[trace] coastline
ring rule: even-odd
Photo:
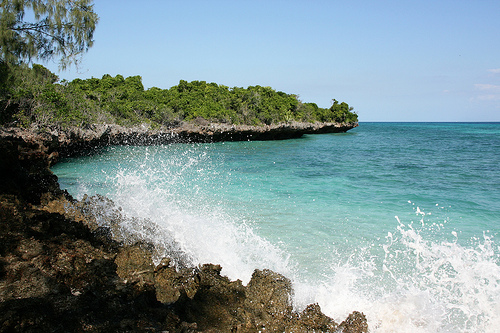
[[[323,314],[317,304],[310,305],[301,313],[294,312],[290,301],[291,283],[286,277],[268,270],[256,270],[247,286],[220,275],[221,266],[208,264],[197,267],[174,267],[172,258],[164,258],[156,267],[152,260],[154,250],[151,245],[113,233],[113,227],[121,217],[119,209],[107,198],[85,198],[79,202],[60,189],[57,178],[49,169],[61,156],[68,156],[106,145],[160,144],[176,142],[204,142],[248,140],[272,140],[299,137],[304,134],[342,132],[349,126],[333,124],[321,126],[298,123],[265,127],[238,127],[219,124],[189,124],[165,131],[142,128],[127,129],[114,125],[98,125],[90,129],[73,129],[66,131],[40,132],[16,129],[0,129],[0,143],[1,171],[4,176],[0,186],[0,214],[2,221],[0,268],[0,303],[2,323],[0,331],[25,329],[98,331],[103,330],[194,332],[232,331],[239,332],[256,332],[263,329],[276,332],[335,332],[367,332],[366,318],[362,313],[354,312],[339,325]],[[97,200],[109,210],[106,224],[98,223],[96,213],[92,209]]]
[[[357,127],[359,123],[323,123],[317,122],[313,123],[293,122],[270,125],[257,126],[243,125],[233,125],[218,123],[211,123],[203,119],[198,119],[192,122],[184,122],[175,127],[166,127],[153,129],[146,125],[131,127],[126,127],[114,124],[98,124],[83,128],[73,127],[66,129],[41,130],[35,129],[1,128],[1,136],[10,136],[21,137],[28,141],[40,141],[50,153],[54,152],[58,156],[65,157],[102,147],[112,145],[155,145],[175,143],[203,143],[229,141],[250,141],[281,140],[297,138],[307,134],[341,133]],[[51,160],[51,165],[55,162]]]

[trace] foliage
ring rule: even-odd
[[[155,87],[145,90],[140,76],[129,77],[104,75],[101,79],[95,78],[58,83],[58,77],[41,65],[33,64],[31,68],[27,65],[35,58],[45,60],[61,55],[61,67],[77,62],[77,57],[92,47],[92,40],[98,17],[93,11],[92,0],[0,0],[0,124],[14,126],[84,126],[89,124],[110,122],[126,125],[148,123],[154,126],[168,126],[201,118],[215,122],[257,125],[296,121],[357,122],[357,116],[346,103],[333,100],[333,104],[329,109],[319,108],[315,103],[302,103],[296,96],[262,86],[238,87],[233,88],[203,81],[188,82],[181,80],[177,86],[164,90]],[[26,16],[33,19],[25,21]]]
[[[35,64],[31,68],[24,64],[13,66],[0,62],[0,71],[2,75],[0,82],[0,121],[1,125],[18,126],[27,126],[33,124],[44,127],[53,125],[66,126],[81,126],[85,124],[112,119],[95,108],[95,104],[81,92],[65,85],[57,83],[59,78],[43,66]]]
[[[329,109],[319,108],[315,103],[303,103],[294,95],[275,90],[269,87],[251,86],[247,88],[229,87],[203,81],[188,82],[183,80],[169,89],[160,89],[155,87],[145,90],[140,76],[124,77],[120,75],[113,77],[106,74],[102,78],[76,79],[70,82],[58,83],[58,77],[42,66],[34,64],[31,68],[24,64],[17,66],[0,63],[0,73],[2,77],[0,84],[0,124],[6,125],[23,126],[34,124],[38,126],[83,126],[94,123],[116,123],[128,126],[141,123],[148,123],[153,126],[173,126],[183,121],[191,121],[202,118],[212,122],[255,125],[272,124],[295,121],[312,122],[357,122],[357,116],[346,103],[333,100],[333,104]]]
[[[98,19],[97,14],[93,12],[93,5],[91,0],[1,0],[0,11],[0,60],[6,63],[17,64],[21,62],[30,62],[34,58],[44,60],[50,59],[56,56],[61,56],[60,64],[63,69],[69,64],[78,62],[78,56],[87,51],[93,44],[93,35]],[[34,18],[29,21],[25,21],[26,17]]]

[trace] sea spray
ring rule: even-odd
[[[202,178],[206,168],[210,168],[206,152],[196,153],[195,157],[185,152],[175,158],[155,160],[155,154],[144,154],[146,161],[139,161],[137,167],[125,167],[123,163],[116,167],[115,176],[106,176],[107,194],[122,210],[125,217],[121,227],[129,233],[137,234],[145,241],[152,243],[167,256],[173,240],[185,254],[183,258],[190,258],[191,264],[215,263],[223,266],[222,273],[233,279],[241,279],[245,284],[249,281],[254,270],[268,268],[284,274],[289,274],[288,256],[277,247],[254,233],[253,229],[238,217],[228,215],[220,205],[214,202],[214,198],[200,188],[198,183],[208,180]],[[189,190],[179,193],[179,188],[190,186]],[[186,181],[191,175],[193,183]],[[155,230],[154,234],[144,230]],[[132,218],[140,215],[141,219]]]
[[[307,136],[302,139],[277,142],[252,142],[146,147],[108,147],[95,156],[65,161],[54,168],[62,186],[78,197],[84,193],[105,195],[112,199],[127,217],[123,227],[166,249],[176,244],[193,264],[211,262],[223,265],[223,274],[246,281],[254,268],[271,268],[291,278],[294,284],[294,304],[298,310],[310,303],[318,302],[324,312],[337,320],[343,320],[352,310],[362,311],[368,316],[371,332],[493,332],[499,326],[500,310],[495,300],[499,299],[499,253],[498,242],[500,163],[498,131],[476,134],[463,131],[465,126],[412,124],[371,124],[344,135]]]
[[[247,283],[255,268],[270,268],[287,275],[294,283],[294,304],[299,311],[312,302],[318,302],[325,313],[340,321],[354,310],[362,311],[366,314],[373,332],[409,331],[414,332],[493,332],[498,324],[499,307],[496,301],[500,296],[500,269],[498,265],[498,250],[492,237],[485,233],[482,239],[474,238],[466,245],[459,245],[457,231],[448,231],[445,226],[446,221],[433,222],[419,206],[411,208],[419,221],[403,221],[397,216],[395,228],[388,232],[382,244],[345,245],[333,248],[329,263],[326,259],[323,263],[331,269],[312,281],[299,272],[288,254],[255,233],[251,225],[229,214],[219,205],[208,204],[201,189],[192,189],[200,200],[195,202],[188,202],[178,199],[168,186],[156,177],[160,174],[143,164],[142,169],[120,170],[113,179],[108,179],[107,184],[113,184],[113,199],[126,216],[140,216],[144,219],[124,219],[123,228],[169,253],[173,239],[193,265],[210,262],[222,265],[224,274]],[[449,233],[451,241],[439,241],[444,233]],[[176,174],[170,176],[170,185],[177,181]],[[167,171],[163,170],[160,177],[165,177]],[[147,229],[155,232],[143,232]]]
[[[248,225],[236,226],[227,215],[218,211],[201,215],[187,214],[174,205],[158,201],[158,191],[145,191],[147,180],[137,176],[134,170],[129,176],[120,172],[116,179],[120,193],[134,193],[134,195],[118,195],[114,198],[122,205],[133,209],[122,211],[125,216],[141,215],[146,219],[124,218],[121,227],[142,240],[153,243],[160,250],[165,249],[165,254],[172,253],[172,238],[183,252],[188,255],[192,265],[209,262],[222,263],[226,269],[225,273],[233,279],[241,279],[246,283],[255,267],[272,267],[287,274],[294,282],[294,304],[297,310],[302,310],[307,304],[318,302],[326,314],[340,322],[353,310],[365,312],[372,332],[495,332],[499,324],[500,268],[498,264],[499,250],[492,237],[485,233],[482,238],[473,238],[466,247],[458,244],[458,233],[451,231],[452,241],[437,241],[431,237],[433,233],[446,229],[440,223],[437,230],[432,223],[428,227],[422,218],[426,215],[417,207],[416,214],[421,217],[419,223],[401,221],[397,216],[395,229],[387,232],[384,243],[333,250],[330,272],[314,280],[305,280],[293,269],[282,251],[255,234]]]
[[[498,328],[500,317],[500,282],[499,251],[491,236],[484,235],[483,239],[474,239],[469,246],[458,245],[456,232],[450,232],[456,240],[451,242],[445,241],[441,242],[421,237],[429,230],[421,226],[417,229],[412,222],[405,224],[396,217],[397,223],[396,230],[389,232],[382,247],[384,253],[383,258],[374,258],[372,248],[366,248],[347,258],[341,258],[331,266],[332,270],[331,275],[318,286],[316,296],[307,300],[319,302],[324,312],[336,319],[355,309],[366,314],[372,332],[495,332]]]

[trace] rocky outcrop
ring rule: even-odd
[[[55,153],[54,159],[59,155],[66,156],[87,151],[93,151],[97,148],[109,145],[150,145],[174,143],[181,142],[185,143],[190,142],[248,141],[261,140],[277,140],[297,138],[306,134],[337,133],[345,132],[359,125],[355,123],[308,123],[294,122],[271,125],[256,126],[242,125],[233,125],[217,123],[210,123],[205,120],[198,120],[188,123],[182,123],[175,127],[152,129],[147,125],[143,125],[130,128],[112,124],[100,124],[89,126],[85,128],[77,128],[45,130],[39,132],[35,129],[24,130],[19,128],[1,129],[0,136],[12,136],[21,137],[28,141],[42,141],[48,153]]]
[[[183,141],[208,142],[229,141],[277,140],[288,139],[301,137],[305,134],[338,133],[347,131],[359,125],[356,123],[347,123],[343,124],[337,123],[314,123],[291,122],[279,124],[259,126],[218,124],[192,124],[185,124],[173,130],[174,136]]]
[[[256,270],[247,286],[240,281],[232,281],[220,274],[221,266],[210,264],[195,267],[179,264],[183,257],[175,253],[162,259],[157,265],[153,259],[156,254],[153,246],[119,231],[114,221],[121,218],[120,213],[107,201],[101,198],[104,215],[92,210],[92,199],[78,202],[58,187],[57,178],[47,168],[57,157],[61,140],[59,135],[26,133],[16,136],[16,130],[2,132],[0,136],[1,179],[0,184],[0,332],[33,332],[37,331],[66,332],[80,331],[99,332],[248,332],[367,332],[366,319],[362,313],[355,312],[339,325],[323,314],[316,303],[299,313],[293,311],[291,300],[292,291],[291,282],[285,277],[269,270]],[[66,144],[70,146],[71,137]]]

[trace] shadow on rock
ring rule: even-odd
[[[340,325],[322,313],[318,304],[312,304],[300,313],[294,311],[291,304],[292,290],[290,279],[269,270],[255,270],[247,286],[221,275],[221,266],[211,264],[192,268],[174,245],[170,248],[172,255],[166,255],[160,260],[154,260],[161,252],[150,244],[128,234],[119,228],[120,212],[107,199],[76,201],[59,188],[56,177],[47,169],[57,147],[43,145],[54,142],[49,139],[38,142],[24,138],[1,135],[0,148],[2,180],[0,184],[0,332],[263,332],[368,332],[366,319],[362,313],[354,312]],[[104,214],[96,214],[100,208]]]

